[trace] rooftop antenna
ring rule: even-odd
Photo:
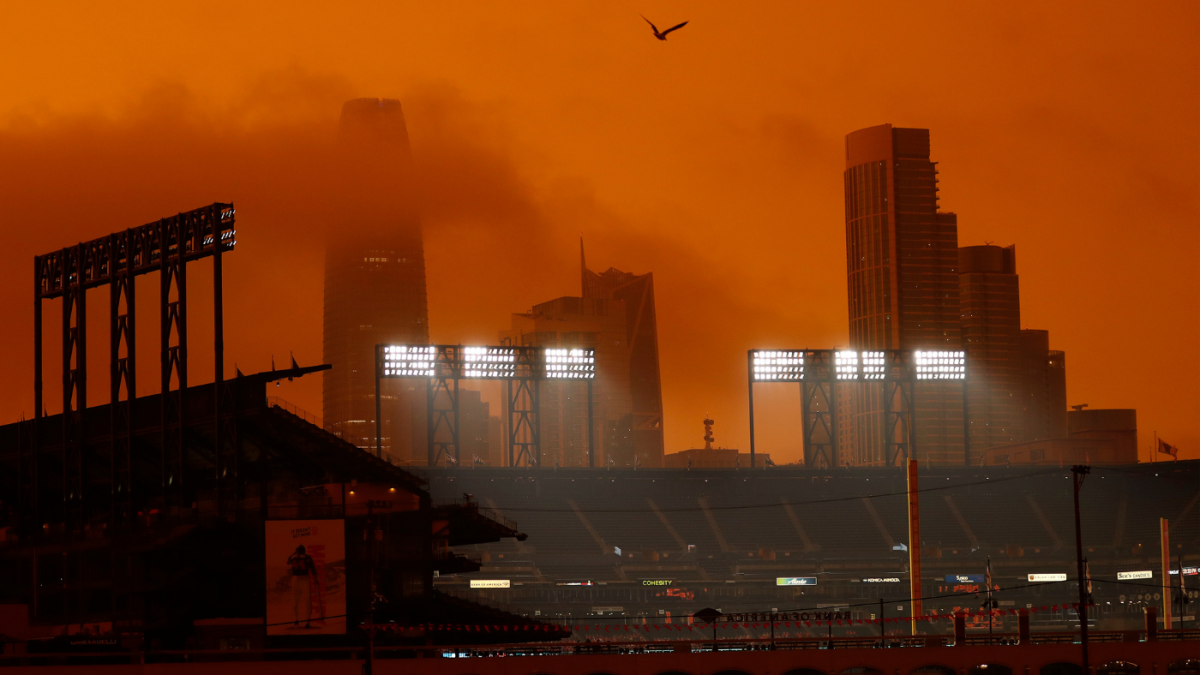
[[[714,440],[712,433],[712,426],[715,422],[706,413],[706,417],[703,421],[705,432],[704,440],[705,442],[705,450],[712,450],[712,444]]]

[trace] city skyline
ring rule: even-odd
[[[933,94],[933,87],[909,78],[874,99],[839,84],[837,56],[813,54],[817,69],[786,81],[827,95],[818,107],[793,94],[720,102],[736,85],[736,67],[712,67],[711,84],[641,96],[684,67],[682,51],[694,56],[726,15],[700,7],[667,52],[639,52],[627,65],[655,63],[655,75],[630,82],[648,106],[635,121],[621,96],[587,114],[568,106],[563,123],[551,125],[534,108],[585,93],[571,85],[561,96],[508,72],[491,85],[462,71],[479,58],[471,55],[428,69],[356,71],[362,52],[320,65],[290,48],[297,68],[282,71],[258,50],[242,50],[247,68],[214,97],[214,74],[232,72],[220,62],[163,80],[153,68],[116,87],[102,75],[90,86],[47,67],[5,89],[0,151],[10,158],[1,192],[8,216],[23,224],[5,257],[3,308],[15,319],[3,346],[24,354],[32,334],[24,292],[30,256],[219,199],[237,202],[245,249],[268,263],[262,271],[232,258],[226,273],[251,283],[253,297],[227,298],[226,369],[256,370],[287,362],[290,351],[303,366],[321,361],[319,315],[309,298],[319,277],[318,212],[337,209],[304,171],[325,160],[341,102],[359,95],[395,97],[411,104],[414,151],[428,168],[430,321],[433,342],[486,342],[507,315],[552,297],[572,294],[569,250],[582,229],[595,256],[621,269],[655,272],[667,452],[697,445],[705,412],[717,419],[723,444],[744,446],[747,433],[742,360],[748,347],[847,345],[845,295],[835,280],[845,273],[838,139],[854,129],[884,123],[932,129],[944,175],[943,210],[961,213],[959,245],[1016,244],[1021,250],[1022,327],[1049,329],[1053,348],[1070,353],[1068,404],[1138,409],[1143,461],[1153,431],[1191,457],[1200,456],[1195,397],[1177,384],[1200,373],[1191,345],[1196,320],[1196,263],[1184,254],[1196,244],[1195,131],[1183,122],[1198,109],[1194,88],[1169,86],[1193,70],[1195,45],[1180,42],[1174,24],[1195,25],[1195,11],[1135,18],[1109,7],[1092,17],[1102,27],[1128,26],[1120,45],[1084,44],[1078,61],[1034,39],[1069,22],[1054,9],[1036,23],[1016,11],[976,37],[977,52],[952,33],[940,47],[970,58],[938,65],[957,93],[983,95],[987,106]],[[779,420],[791,403],[764,395],[760,437],[777,461],[795,460],[794,437]],[[0,413],[10,422],[31,413],[29,364],[15,359],[0,375],[18,385],[0,395]],[[1119,349],[1146,351],[1146,373],[1110,373],[1107,358]],[[319,386],[299,381],[279,394],[314,413],[320,410]],[[609,50],[599,35],[623,23],[607,13],[578,39],[581,48]],[[1075,83],[1031,77],[1038,59],[1061,62]],[[288,330],[268,335],[243,327],[256,315]],[[546,262],[528,270],[494,258],[533,255]],[[514,66],[548,45],[533,44],[501,59]],[[984,71],[1009,98],[992,96],[969,67]],[[742,142],[704,136],[716,124],[737,130]],[[973,25],[966,13],[943,17],[939,28]],[[152,169],[185,154],[194,160],[170,173]],[[838,23],[835,9],[805,19],[822,26]],[[696,325],[704,325],[711,340],[689,344]],[[686,115],[701,99],[714,99],[712,110]],[[73,185],[72,199],[56,199],[62,183]],[[985,55],[988,48],[1011,55],[1010,63]],[[864,27],[869,32],[895,17],[878,17]],[[1004,46],[1033,40],[1032,52]],[[659,133],[667,145],[642,150]],[[1126,64],[1102,68],[1118,52]],[[337,35],[348,29],[336,20],[327,28]],[[1106,114],[1089,112],[1102,97]],[[211,370],[197,358],[193,374]],[[756,84],[775,80],[752,72]],[[850,60],[866,68],[867,55]]]

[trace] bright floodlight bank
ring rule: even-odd
[[[805,380],[806,353],[812,359],[817,356],[825,363],[832,354],[835,380],[841,381],[889,379],[889,366],[898,366],[900,373],[918,380],[966,380],[965,351],[924,351],[902,352],[897,350],[881,351],[822,350],[751,350],[752,376],[754,382],[791,382]],[[893,372],[890,377],[896,377],[898,373]]]
[[[577,348],[528,348],[518,347],[437,345],[427,346],[383,345],[381,375],[385,377],[408,377],[425,378],[449,376],[458,379],[595,379],[595,353],[593,349]]]

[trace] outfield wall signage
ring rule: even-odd
[[[739,623],[759,621],[766,622],[793,621],[851,621],[851,613],[847,611],[807,611],[803,612],[742,613],[722,614],[720,620],[727,623]]]
[[[1153,572],[1150,570],[1144,570],[1140,571],[1134,571],[1118,572],[1117,577],[1118,580],[1125,580],[1148,579],[1153,578]]]
[[[813,586],[817,585],[817,577],[781,577],[776,579],[776,586]]]
[[[1036,574],[1028,574],[1028,582],[1061,582],[1067,580],[1067,574],[1063,573],[1040,573]]]
[[[511,581],[506,579],[500,580],[488,580],[472,579],[470,582],[470,588],[511,588]]]
[[[986,575],[980,574],[969,574],[967,575],[945,575],[945,582],[948,584],[973,584],[982,585],[986,583]]]

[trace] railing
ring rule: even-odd
[[[319,428],[325,429],[322,418],[305,410],[278,396],[268,396],[267,399],[268,406],[280,408],[296,416],[301,418]]]
[[[373,454],[375,447],[375,438],[353,436],[340,431],[335,431],[326,427],[322,418],[278,396],[267,396],[268,406],[282,409],[329,433],[334,435],[344,441]],[[389,463],[395,463],[388,459]]]
[[[479,657],[553,655],[559,656],[604,654],[623,655],[666,653],[742,652],[792,650],[897,649],[917,649],[952,645],[950,636],[889,637],[872,639],[859,637],[756,639],[730,639],[603,640],[588,642],[536,642],[512,644],[441,646],[375,646],[376,657],[383,659],[417,656],[466,658]],[[226,650],[184,650],[136,651],[125,649],[103,652],[45,652],[33,654],[0,656],[0,665],[153,663],[220,661],[331,659],[364,659],[363,647],[355,646]],[[1093,632],[1095,642],[1145,642],[1145,633],[1141,631]],[[1158,631],[1158,640],[1171,642],[1200,640],[1200,629]],[[1035,633],[1027,645],[995,645],[1006,647],[1036,647],[1053,641],[1036,639],[1040,635]],[[1078,634],[1055,634],[1078,639]],[[1137,640],[1128,640],[1128,633],[1136,634]]]
[[[464,508],[475,512],[488,519],[503,525],[509,529],[516,531],[517,527],[517,523],[503,517],[498,510],[487,507],[481,506],[478,502],[464,498],[458,499],[444,500],[434,504],[434,508],[442,508],[453,507]]]

